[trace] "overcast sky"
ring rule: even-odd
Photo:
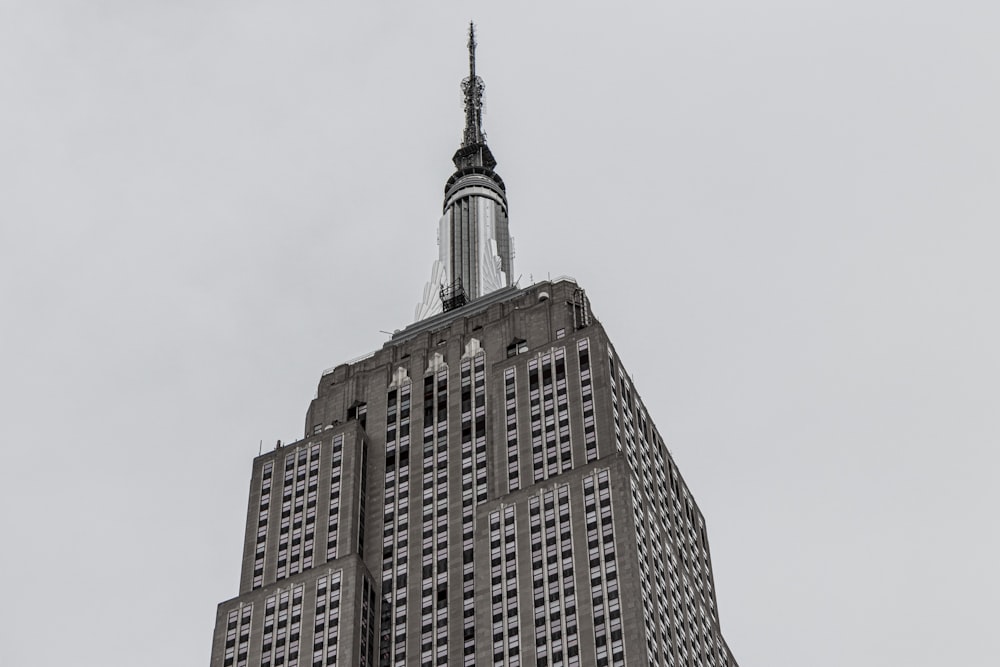
[[[997,656],[1000,468],[1000,264],[1000,3],[912,0],[585,2],[267,2],[259,0],[0,0],[0,436],[2,443],[0,665],[176,666],[208,664],[216,604],[237,594],[250,468],[260,442],[296,439],[322,369],[380,347],[389,331],[409,324],[432,264],[443,191],[463,122],[459,82],[466,73],[466,23],[477,21],[489,141],[507,185],[521,283],[568,273],[584,286],[708,520],[723,632],[742,667],[996,665]]]

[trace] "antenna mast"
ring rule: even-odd
[[[485,134],[482,130],[482,100],[484,89],[483,80],[476,74],[475,51],[476,45],[474,24],[470,21],[469,28],[469,39],[468,43],[470,72],[469,76],[462,81],[462,89],[464,94],[466,121],[462,147],[485,143]]]

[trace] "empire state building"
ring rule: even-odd
[[[434,666],[525,666],[734,667],[736,663],[721,633],[705,519],[618,353],[594,313],[583,287],[569,277],[522,286],[514,285],[506,190],[482,128],[483,81],[476,72],[474,29],[469,26],[469,76],[463,82],[466,127],[445,192],[437,258],[415,319],[370,355],[324,371],[306,415],[304,437],[253,459],[239,595],[218,605],[211,667]]]

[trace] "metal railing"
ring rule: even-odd
[[[375,350],[371,352],[360,356],[324,370],[321,377],[331,374],[337,367],[344,365],[352,365],[370,358],[376,355],[379,350]]]

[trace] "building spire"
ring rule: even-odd
[[[482,129],[483,80],[476,73],[476,45],[475,26],[470,21],[468,33],[469,74],[462,82],[465,113],[465,126],[461,144],[452,159],[456,169],[444,187],[443,215],[439,223],[439,259],[434,262],[431,279],[425,288],[422,301],[418,304],[415,316],[418,320],[458,307],[465,303],[509,286],[511,282],[513,253],[508,224],[506,191],[503,179],[493,170],[497,163],[486,143],[486,136]]]
[[[473,167],[485,167],[492,170],[496,165],[496,161],[486,143],[486,135],[482,128],[483,93],[485,88],[482,78],[476,74],[476,66],[475,51],[476,47],[475,26],[470,21],[468,34],[469,66],[469,76],[463,79],[461,86],[463,91],[465,112],[465,126],[461,145],[452,158],[456,168],[460,170]]]
[[[464,96],[466,119],[462,147],[485,143],[485,135],[482,129],[482,101],[484,86],[482,79],[476,73],[475,53],[476,45],[474,24],[470,20],[469,29],[469,39],[468,43],[470,75],[461,83]]]

